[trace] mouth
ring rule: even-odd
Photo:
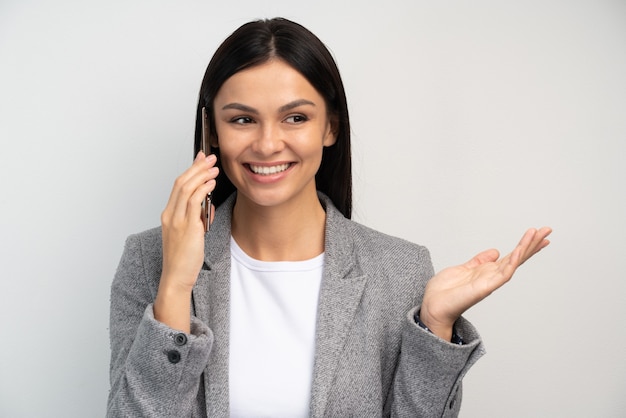
[[[267,176],[279,173],[286,171],[290,166],[291,168],[292,163],[286,163],[282,164],[279,164],[271,166],[249,164],[245,164],[249,170],[256,174],[260,175]]]

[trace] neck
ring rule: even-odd
[[[279,206],[263,207],[238,196],[233,211],[231,231],[233,237],[244,252],[253,258],[264,261],[298,261],[305,260],[315,257],[324,251],[325,226],[326,214],[315,193],[308,202],[287,202]]]

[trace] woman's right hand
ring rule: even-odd
[[[200,151],[191,167],[176,179],[168,202],[161,216],[163,251],[163,266],[160,284],[154,306],[154,314],[156,319],[171,327],[189,333],[190,322],[189,313],[191,291],[196,281],[204,260],[204,242],[205,230],[201,215],[201,206],[206,195],[214,190],[219,169],[215,165],[217,159],[215,155],[206,156]]]

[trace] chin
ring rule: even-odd
[[[303,202],[308,201],[306,188],[298,191],[272,190],[257,190],[249,191],[238,189],[238,199],[241,198],[253,205],[267,208],[274,207],[278,207],[290,204],[297,204],[297,202]],[[317,197],[317,191],[313,188],[313,192]]]

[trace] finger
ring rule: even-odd
[[[542,236],[543,238],[547,238],[553,231],[551,227],[545,226],[543,227],[541,227],[538,231]]]
[[[504,258],[508,258],[508,263],[516,267],[523,263],[525,254],[528,248],[530,247],[537,232],[536,228],[529,228],[524,234],[517,245],[510,254]]]
[[[538,251],[546,247],[551,242],[546,238],[552,233],[552,229],[549,227],[543,227],[539,229],[538,234],[540,237],[540,242],[538,246]]]
[[[501,261],[505,261],[515,269],[519,267],[531,257],[542,249],[549,245],[550,241],[545,238],[553,231],[548,227],[544,227],[537,230],[532,228],[527,231],[526,232],[515,249]]]
[[[210,205],[207,209],[206,205],[208,196],[215,190],[216,184],[216,179],[219,173],[219,167],[211,167],[208,172],[210,178],[197,188],[187,202],[186,213],[192,223],[198,218],[197,213],[199,208],[200,215],[199,217],[206,232],[208,229],[207,221],[210,225],[213,219],[215,206],[210,203],[211,201],[209,197],[208,201]],[[200,205],[196,204],[200,198]],[[210,212],[207,214],[207,210]]]
[[[193,209],[192,203],[202,199],[202,190],[208,190],[206,183],[211,180],[208,173],[200,173],[188,181],[188,182],[181,186],[179,186],[178,195],[175,202],[173,202],[173,209],[171,216],[173,222],[185,222],[188,217],[194,215],[189,213],[189,208]],[[194,200],[194,195],[196,196]]]
[[[171,215],[176,221],[181,221],[188,215],[187,210],[189,207],[189,201],[192,195],[197,192],[198,188],[207,183],[213,181],[208,189],[208,193],[212,192],[215,186],[214,179],[219,175],[219,168],[212,166],[208,168],[201,165],[199,170],[196,166],[194,170],[188,170],[185,175],[180,177],[176,180],[176,184],[170,200],[171,211]]]
[[[165,208],[162,214],[162,218],[168,218],[174,212],[179,196],[179,189],[181,185],[185,182],[185,178],[187,173],[190,169],[188,169],[176,178],[173,184],[171,189],[169,198]],[[196,163],[201,157],[200,153],[198,153],[192,165]]]
[[[543,227],[536,231],[530,243],[521,256],[520,265],[522,264],[539,251],[549,245],[550,241],[546,239],[551,233],[552,229],[548,227]]]
[[[193,161],[191,166],[178,176],[174,182],[170,196],[172,201],[176,201],[178,194],[180,186],[188,181],[188,180],[193,174],[198,166],[202,164],[202,159],[206,158],[201,150],[196,156]]]
[[[536,229],[532,228],[526,231],[515,248],[498,262],[498,269],[502,277],[505,277],[508,281],[515,271],[525,260],[524,256],[528,248],[531,244],[536,233]]]
[[[178,177],[174,183],[170,197],[172,203],[178,202],[180,198],[182,187],[187,184],[196,176],[204,171],[209,170],[214,167],[217,161],[217,157],[213,155],[206,156],[200,151],[189,168]]]
[[[216,183],[215,179],[209,179],[208,181],[197,187],[197,188],[188,200],[187,205],[186,211],[189,218],[194,219],[201,219],[200,214],[202,210],[202,206],[208,194],[214,190]]]

